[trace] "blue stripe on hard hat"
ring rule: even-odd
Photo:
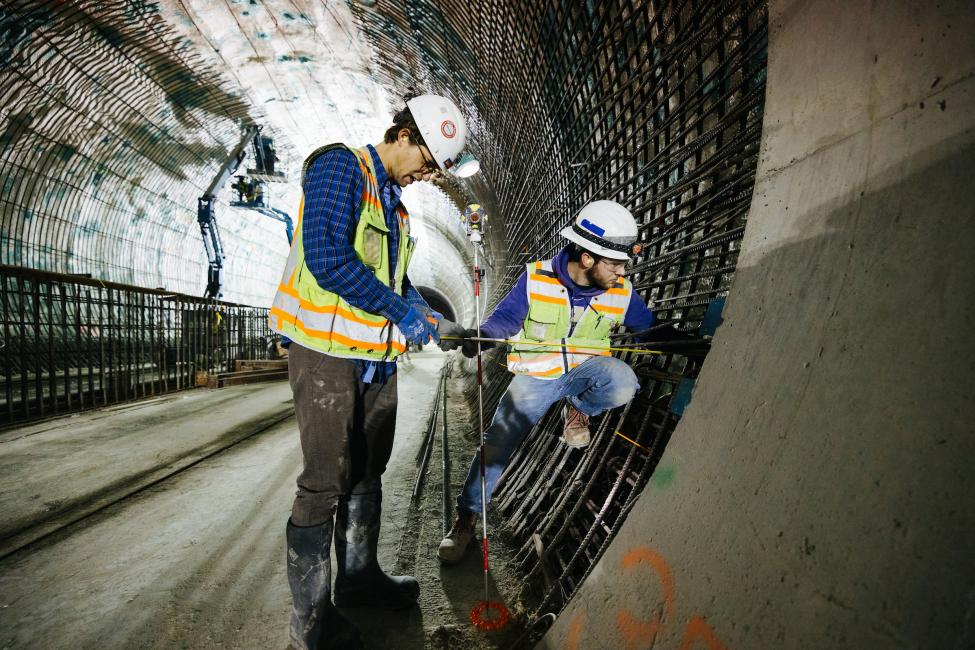
[[[599,227],[592,223],[587,219],[581,219],[580,225],[586,228],[595,234],[600,237],[605,235],[605,230]]]
[[[573,224],[571,227],[572,232],[576,233],[584,239],[604,248],[627,254],[628,256],[633,254],[633,243],[618,243],[605,239],[590,232],[584,229],[578,224]]]

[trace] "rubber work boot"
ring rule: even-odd
[[[578,410],[570,404],[566,404],[564,411],[564,418],[563,439],[568,446],[574,448],[584,448],[588,446],[591,438],[589,428],[589,417]]]
[[[353,494],[345,501],[340,501],[336,522],[335,544],[337,560],[337,574],[335,583],[334,602],[337,607],[373,607],[383,609],[404,609],[415,605],[419,594],[419,584],[413,576],[394,576],[386,574],[379,566],[377,559],[382,493],[378,491],[364,494]]]
[[[353,624],[341,615],[330,601],[330,555],[333,523],[331,519],[321,526],[303,527],[295,526],[289,519],[286,530],[287,546],[287,576],[292,595],[293,605],[290,627],[290,639],[292,647],[301,650],[346,649],[350,650],[363,648],[363,643],[359,632]]]
[[[473,539],[475,534],[475,525],[478,517],[478,513],[467,512],[463,510],[458,510],[455,520],[448,534],[441,542],[438,549],[438,556],[444,564],[457,564],[462,560],[470,543]]]

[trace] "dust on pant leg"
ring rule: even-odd
[[[591,416],[624,405],[632,399],[639,387],[639,383],[633,370],[627,363],[613,357],[599,357],[588,361],[577,368],[580,375],[588,380],[588,387],[576,396],[569,395],[570,402],[583,413]]]
[[[303,469],[297,480],[298,489],[292,510],[292,521],[299,526],[312,526],[319,525],[331,519],[337,508],[339,497],[348,494],[350,487],[350,457],[349,440],[354,424],[354,415],[358,398],[358,376],[355,364],[348,360],[330,356],[300,347],[291,352],[289,360],[289,376],[295,400],[295,408],[303,459]]]
[[[632,368],[621,361],[618,362],[622,367],[615,370],[612,378],[609,384],[605,389],[605,400],[612,404],[607,408],[615,408],[623,405],[632,400],[640,386],[636,376]]]

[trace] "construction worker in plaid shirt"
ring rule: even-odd
[[[362,606],[396,609],[414,606],[420,592],[415,577],[387,575],[375,559],[379,537],[382,487],[381,478],[392,450],[397,402],[395,362],[408,343],[420,345],[439,340],[438,327],[458,327],[439,320],[410,282],[406,271],[416,242],[409,233],[409,216],[400,199],[403,187],[454,168],[466,143],[467,123],[455,103],[444,97],[424,94],[407,101],[380,143],[355,150],[339,143],[319,148],[305,161],[302,178],[303,195],[295,239],[270,313],[271,327],[289,341],[289,379],[293,391],[303,457],[296,498],[286,527],[288,578],[293,600],[290,635],[292,645],[303,650],[324,647],[362,647],[360,632],[334,608]],[[331,590],[330,559],[333,531],[337,562],[334,595]]]

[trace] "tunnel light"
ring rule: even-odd
[[[457,166],[454,172],[458,177],[466,178],[472,176],[480,171],[480,165],[479,161],[469,154],[464,154],[458,162]]]

